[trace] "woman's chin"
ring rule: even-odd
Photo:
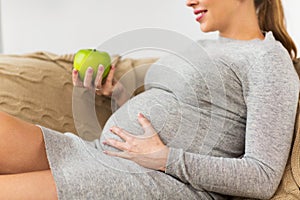
[[[207,26],[205,25],[207,24],[200,24],[200,28],[202,32],[206,33],[216,31],[211,28]]]

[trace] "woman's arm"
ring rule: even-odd
[[[195,188],[204,188],[205,190],[232,195],[266,199],[271,198],[278,186],[283,174],[290,150],[294,127],[299,91],[299,79],[293,68],[291,61],[286,57],[279,55],[268,53],[260,58],[254,66],[244,73],[243,81],[244,96],[247,107],[247,117],[245,139],[245,152],[243,158],[223,158],[189,153],[179,149],[170,148],[167,166],[166,173],[177,177],[184,182],[189,183]]]

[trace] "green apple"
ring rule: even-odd
[[[104,72],[103,73],[102,78],[104,78],[108,75],[110,68],[111,63],[111,59],[108,53],[103,51],[99,51],[95,49],[80,49],[75,55],[73,63],[74,68],[79,71],[79,77],[83,82],[85,75],[86,71],[88,67],[92,67],[93,69],[93,81],[95,80],[98,70],[99,65],[102,64],[104,68]]]

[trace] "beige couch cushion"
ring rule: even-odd
[[[72,55],[67,55],[60,57],[53,54],[41,52],[38,52],[33,54],[19,55],[0,55],[0,78],[1,82],[0,87],[0,110],[8,113],[35,124],[39,124],[61,131],[69,130],[75,132],[72,116],[70,95],[72,92],[72,83],[70,77],[72,66],[69,61],[72,60]]]

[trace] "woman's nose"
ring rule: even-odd
[[[186,0],[186,5],[190,7],[191,7],[198,4],[199,3],[198,0]]]

